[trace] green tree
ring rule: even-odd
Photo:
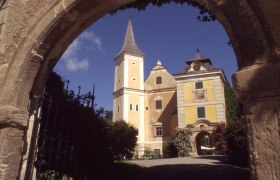
[[[229,123],[228,124],[225,133],[225,137],[229,151],[228,153],[231,161],[235,163],[243,164],[246,165],[249,163],[247,145],[246,131],[245,122],[244,118],[241,118],[234,121],[232,121]]]
[[[224,138],[226,142],[228,150],[228,153],[232,162],[240,163],[244,164],[248,164],[248,153],[247,149],[246,128],[246,121],[243,114],[241,105],[238,102],[235,97],[233,87],[232,88],[228,82],[225,87],[225,91],[226,109],[227,124],[226,128],[224,132]]]
[[[190,138],[193,133],[192,129],[187,127],[183,128],[178,128],[176,129],[176,133],[174,141],[174,144],[178,152],[178,156],[183,157],[189,156],[189,155],[192,150],[191,141],[190,143]]]
[[[112,129],[110,141],[111,151],[112,155],[115,160],[120,160],[124,158],[129,159],[131,159],[133,156],[137,142],[137,140],[138,130],[133,126],[129,124],[124,121],[117,121],[112,124]]]
[[[242,113],[240,105],[237,101],[235,97],[233,87],[232,88],[228,82],[227,82],[224,89],[225,94],[226,112],[226,116],[227,122],[235,121],[237,119],[241,119],[242,115]]]

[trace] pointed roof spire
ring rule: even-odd
[[[193,62],[196,61],[198,61],[202,63],[207,62],[211,65],[212,65],[212,63],[210,59],[205,57],[200,53],[200,49],[198,47],[196,50],[196,55],[191,59],[187,61],[186,60],[187,65],[189,65]]]
[[[129,18],[127,28],[127,29],[124,41],[123,46],[118,55],[116,56],[118,56],[123,52],[131,53],[132,54],[137,55],[144,56],[144,54],[138,47],[135,41],[135,39],[132,26],[131,20],[130,16]]]
[[[196,61],[205,60],[209,58],[205,58],[200,52],[200,49],[198,48],[197,47],[196,52],[197,52],[194,58],[193,58],[189,61]]]

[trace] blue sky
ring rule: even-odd
[[[69,88],[77,91],[79,84],[82,87],[81,92],[89,92],[95,83],[95,88],[96,102],[98,107],[103,107],[107,109],[112,109],[112,96],[114,80],[114,58],[118,53],[122,46],[129,16],[131,17],[135,37],[137,45],[145,53],[144,62],[145,79],[149,74],[150,70],[155,66],[157,60],[161,60],[162,64],[167,67],[168,71],[172,74],[180,72],[185,68],[185,61],[193,58],[198,47],[202,55],[211,59],[214,66],[223,68],[228,79],[231,83],[231,76],[237,69],[236,58],[232,48],[227,45],[229,39],[224,29],[217,21],[213,22],[200,22],[196,19],[199,14],[199,10],[187,5],[170,4],[159,7],[148,6],[145,11],[140,11],[132,9],[121,11],[114,15],[107,15],[102,18],[82,32],[72,43],[65,52],[59,61],[54,70],[62,76],[66,80],[70,80]]]

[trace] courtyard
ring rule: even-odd
[[[171,180],[186,180],[184,179],[193,180],[208,180],[212,179],[219,180],[246,180],[250,179],[249,172],[249,168],[230,164],[226,156],[213,155],[209,156],[200,156],[194,157],[174,158],[165,159],[143,160],[135,160],[123,162],[119,164],[120,166],[116,168],[116,172],[112,173],[112,179],[133,179],[137,180],[143,179],[148,180],[152,179]]]

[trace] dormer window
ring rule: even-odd
[[[156,77],[156,84],[162,84],[162,78],[163,77],[160,76]]]

